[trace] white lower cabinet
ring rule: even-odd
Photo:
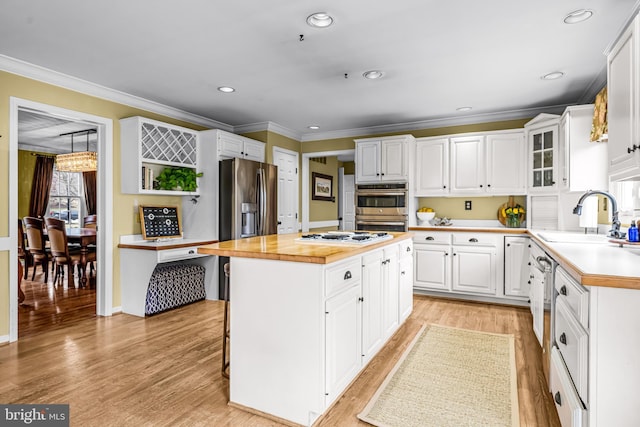
[[[436,232],[422,233],[415,233],[413,240],[414,244],[414,288],[421,290],[430,290],[451,291],[451,233]]]
[[[578,395],[574,388],[569,374],[566,369],[563,361],[558,349],[554,347],[551,351],[550,372],[550,386],[552,395],[559,417],[562,427],[577,427],[588,426],[586,412]]]
[[[371,253],[365,254],[362,258],[362,355],[364,363],[368,362],[375,353],[382,347],[383,341],[383,309],[383,282],[381,273],[383,257],[383,250],[381,249]]]
[[[529,298],[530,285],[529,270],[528,266],[529,256],[530,239],[526,237],[505,236],[504,241],[504,295],[512,297]]]
[[[544,312],[544,298],[545,280],[544,273],[537,269],[534,265],[535,260],[531,256],[530,261],[532,267],[530,270],[530,308],[533,319],[533,330],[540,345],[543,346]]]
[[[453,260],[452,289],[456,291],[494,295],[496,290],[496,250],[495,246],[490,246],[486,247],[480,246],[476,247],[472,246],[459,246],[453,245]]]
[[[413,307],[413,246],[411,240],[407,240],[399,245],[399,313],[399,322],[401,323],[408,318],[412,311]]]
[[[396,245],[384,249],[382,265],[383,295],[383,330],[385,340],[393,334],[398,327],[399,323],[399,277],[398,254],[398,247]]]
[[[327,299],[325,304],[326,346],[326,396],[335,396],[344,390],[351,381],[359,372],[361,368],[361,313],[359,301],[361,293],[359,282],[336,295]]]

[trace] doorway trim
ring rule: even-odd
[[[17,229],[13,226],[18,218],[17,195],[17,189],[18,117],[19,110],[30,110],[46,114],[65,118],[74,121],[86,122],[97,127],[98,170],[97,183],[97,204],[99,211],[97,229],[97,263],[99,267],[96,271],[96,314],[100,316],[111,316],[113,312],[113,161],[113,123],[112,119],[76,111],[15,97],[10,97],[9,148],[9,184],[10,202],[9,214],[10,224],[9,231],[12,244],[10,251],[10,275],[9,289],[10,297],[9,342],[18,340],[17,255]]]
[[[302,153],[302,172],[301,176],[302,194],[302,221],[301,232],[309,232],[309,212],[310,194],[309,162],[309,158],[346,155],[350,155],[354,153],[355,149],[348,149],[346,150],[341,150],[321,152]]]

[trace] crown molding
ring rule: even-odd
[[[234,133],[241,134],[252,133],[250,132],[266,131],[273,132],[286,137],[293,139],[297,141],[301,141],[302,135],[295,131],[270,121],[261,122],[250,124],[234,126]]]
[[[0,54],[0,70],[82,93],[88,95],[137,108],[187,122],[207,127],[233,131],[233,126],[211,119],[126,93],[58,72],[4,55]]]
[[[421,121],[377,126],[310,134],[306,134],[302,135],[301,142],[306,142],[349,137],[353,137],[375,135],[387,133],[406,132],[425,129],[483,123],[499,121],[513,120],[530,118],[542,113],[561,114],[568,105],[558,105],[554,106],[540,107],[483,114],[469,115],[462,117],[451,117],[425,120]]]

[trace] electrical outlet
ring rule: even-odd
[[[472,201],[468,200],[466,201],[465,202],[465,210],[472,210]]]

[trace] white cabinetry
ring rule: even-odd
[[[265,144],[259,141],[224,131],[218,130],[218,141],[217,145],[218,149],[218,159],[239,158],[261,162],[265,162]]]
[[[383,290],[383,282],[381,272],[383,257],[383,250],[379,250],[366,254],[362,258],[362,354],[363,362],[367,363],[382,346],[384,342],[383,321],[383,307],[382,303],[384,295]]]
[[[415,182],[414,195],[419,196],[493,194],[503,195],[525,194],[526,190],[525,180],[526,176],[524,168],[526,150],[523,130],[510,130],[488,133],[474,134],[433,138],[434,137],[416,139]]]
[[[328,272],[327,285],[337,290],[335,294],[327,298],[325,303],[326,353],[327,370],[325,379],[326,383],[326,393],[330,396],[335,396],[343,390],[359,372],[361,367],[361,315],[359,299],[361,295],[359,270],[360,266],[358,260],[338,267],[339,275],[332,274],[335,270]]]
[[[605,160],[607,156],[607,143],[590,142],[590,133],[592,125],[594,107],[592,103],[587,105],[571,106],[566,108],[559,122],[558,158],[559,162],[559,186],[560,190],[579,191],[586,191],[590,189],[608,189],[607,165]]]
[[[497,239],[494,235],[483,233],[454,233],[452,250],[453,254],[452,290],[456,291],[472,293],[495,295],[497,278]]]
[[[454,137],[450,139],[451,159],[451,193],[462,193],[466,194],[481,193],[485,193],[485,177],[484,136],[467,136],[465,137]]]
[[[413,239],[414,245],[414,288],[421,290],[430,290],[451,291],[451,234],[444,232],[421,232],[415,234]]]
[[[136,194],[175,195],[198,195],[200,190],[190,192],[175,190],[154,190],[151,182],[167,167],[182,167],[192,169],[198,172],[198,158],[199,136],[197,131],[137,116],[120,120],[121,166],[121,193]]]
[[[449,138],[418,138],[416,141],[416,164],[414,188],[413,189],[415,196],[427,196],[440,195],[449,193]]]
[[[390,337],[397,328],[399,324],[399,286],[398,245],[393,245],[384,249],[382,265],[383,311],[383,330],[385,340]]]
[[[413,307],[413,245],[411,240],[407,240],[400,243],[399,248],[399,324],[403,323],[408,318],[412,311]]]
[[[609,142],[608,143],[609,176],[612,181],[632,178],[640,180],[640,16],[636,16],[619,38],[607,57],[608,83],[607,89],[608,99],[607,113]]]
[[[527,139],[528,149],[528,167],[529,175],[528,180],[530,192],[538,192],[558,189],[557,181],[558,157],[558,132],[559,116],[548,114],[540,114],[525,125],[525,134]]]
[[[371,139],[361,139],[355,140],[356,146],[355,162],[356,166],[356,183],[377,182],[405,182],[408,178],[408,154],[409,152],[408,143],[414,140],[413,136],[409,135],[379,138]]]
[[[528,265],[529,259],[530,238],[526,237],[505,236],[504,241],[505,246],[504,255],[504,292],[506,296],[526,298],[529,298],[529,269]]]

